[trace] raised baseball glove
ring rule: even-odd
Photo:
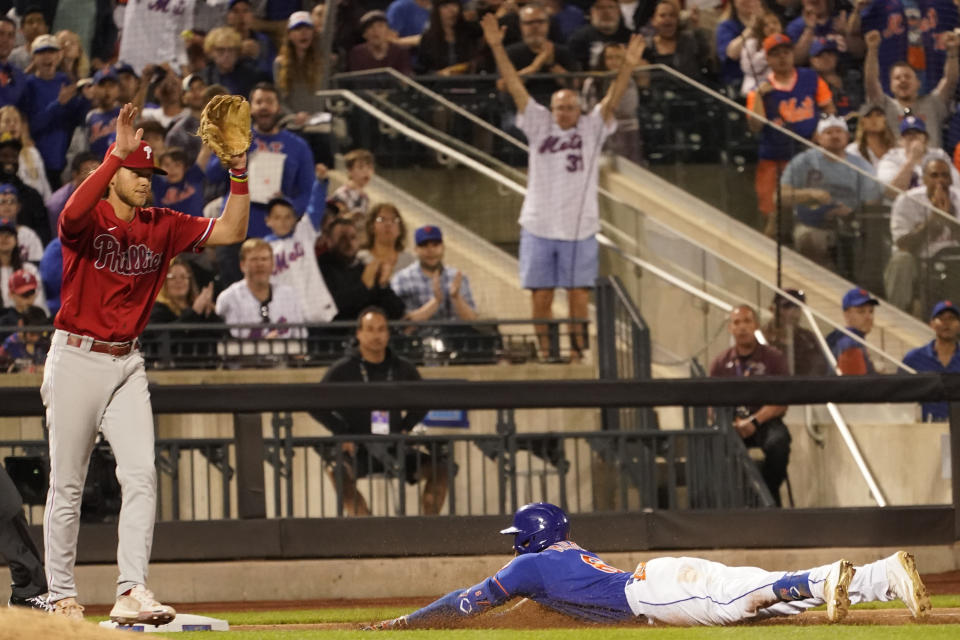
[[[198,133],[203,143],[210,147],[224,164],[228,164],[231,157],[247,152],[252,140],[250,105],[242,96],[224,94],[213,97],[204,108],[201,115]]]

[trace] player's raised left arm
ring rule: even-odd
[[[627,48],[625,59],[613,83],[601,103],[601,114],[605,122],[610,122],[614,117],[615,112],[628,86],[636,67],[643,63],[643,54],[646,44],[645,38],[639,34],[634,34],[631,38]]]
[[[246,165],[246,153],[231,157],[230,165],[230,192],[222,214],[215,224],[206,245],[211,246],[235,244],[246,239],[250,210],[250,198],[248,193]]]

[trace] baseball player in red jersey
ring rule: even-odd
[[[118,528],[118,597],[109,617],[120,624],[147,623],[159,625],[174,619],[175,610],[158,602],[145,586],[156,510],[156,482],[153,419],[144,364],[136,339],[145,325],[172,258],[185,250],[241,242],[246,236],[250,201],[247,191],[245,154],[231,158],[231,191],[220,219],[197,218],[169,209],[146,206],[154,173],[164,173],[154,166],[154,150],[141,140],[144,130],[132,128],[137,109],[127,103],[118,115],[116,139],[99,167],[85,179],[68,200],[60,216],[59,233],[63,250],[62,306],[54,321],[56,329],[46,364],[41,390],[49,430],[50,476],[44,523],[44,542],[49,598],[55,612],[79,620],[84,608],[77,603],[74,570],[82,493],[90,455],[99,429],[113,448],[123,496]]]

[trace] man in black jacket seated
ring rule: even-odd
[[[447,463],[443,456],[434,450],[435,456],[416,448],[407,449],[401,460],[396,446],[387,444],[344,442],[338,451],[326,454],[328,474],[336,486],[340,487],[344,508],[349,515],[371,515],[364,496],[357,492],[356,480],[371,473],[378,473],[390,468],[403,469],[406,481],[412,484],[424,479],[424,492],[422,498],[422,514],[437,515],[444,502],[448,485]],[[422,379],[412,363],[393,354],[389,347],[389,329],[385,311],[376,307],[368,307],[359,314],[356,332],[357,346],[327,370],[321,383],[414,381]],[[312,412],[313,417],[320,421],[335,435],[382,435],[407,433],[424,418],[426,411],[379,410],[372,407],[361,409],[340,409]]]

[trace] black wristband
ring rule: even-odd
[[[760,427],[760,423],[757,418],[756,416],[752,416],[750,421],[752,422],[755,427],[755,428],[759,429]]]

